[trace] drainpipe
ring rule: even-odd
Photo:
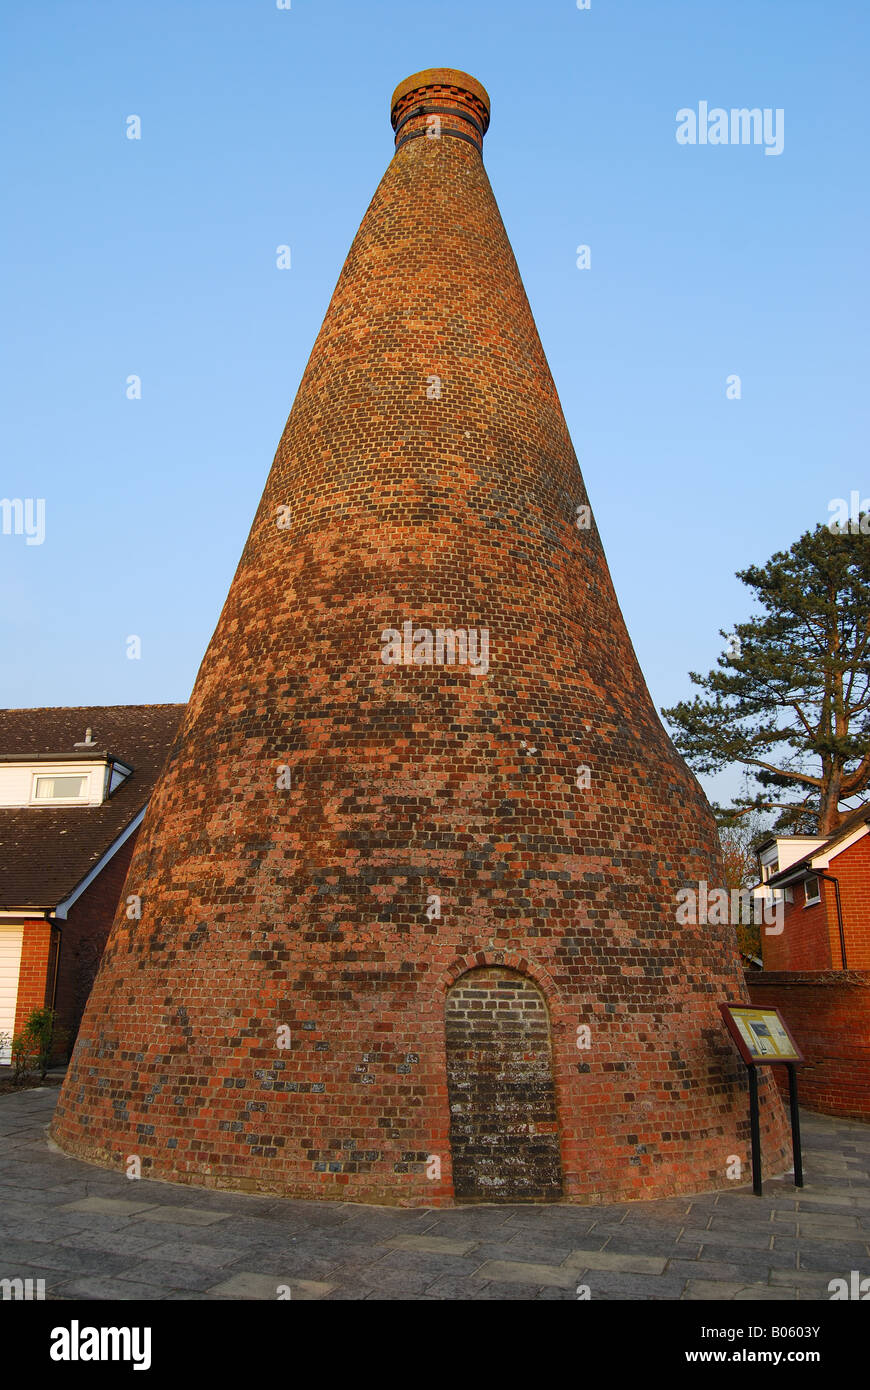
[[[834,884],[837,916],[843,970],[847,970],[846,948],[839,882],[837,878],[819,870],[813,870],[818,878]]]
[[[52,939],[56,941],[56,945],[53,974],[49,1007],[54,1011],[56,1007],[57,988],[62,944],[62,929],[59,921],[50,917],[49,922],[52,932]],[[49,1063],[55,1054],[53,1041]]]
[[[58,979],[60,957],[62,945],[62,930],[59,922],[54,919],[49,919],[49,923],[53,934],[57,932],[53,975],[49,1007],[54,1010],[56,1002],[57,983]]]

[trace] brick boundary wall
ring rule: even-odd
[[[798,1092],[802,1104],[813,1111],[862,1120],[870,1120],[870,970],[805,972],[747,972],[746,979],[753,1005],[779,1008],[807,1061],[798,1071]],[[772,1067],[781,1090],[786,1093],[788,1082],[785,1067]]]

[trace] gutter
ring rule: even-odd
[[[107,749],[99,749],[95,747],[93,750],[56,753],[34,753],[30,754],[14,753],[0,753],[0,762],[24,764],[39,761],[58,763],[83,761],[98,762],[113,758]]]

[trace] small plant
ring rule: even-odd
[[[40,1081],[44,1082],[53,1051],[62,1049],[68,1030],[57,1027],[55,1011],[48,1007],[33,1009],[26,1019],[23,1029],[12,1040],[13,1085],[22,1085],[31,1071],[39,1071]]]
[[[34,1039],[27,1033],[26,1028],[12,1037],[11,1050],[11,1061],[13,1069],[12,1081],[15,1086],[23,1085],[34,1066],[36,1058],[36,1051]]]

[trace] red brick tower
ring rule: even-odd
[[[732,927],[676,925],[678,888],[722,880],[714,824],[704,797],[660,726],[624,626],[552,378],[481,158],[490,102],[482,86],[462,72],[436,68],[402,82],[392,101],[396,149],[348,255],[301,384],[221,617],[199,672],[185,720],[143,825],[124,895],[58,1105],[53,1134],[67,1151],[119,1167],[135,1152],[148,1175],[289,1194],[429,1205],[458,1199],[620,1199],[726,1186],[729,1156],[748,1154],[746,1086],[716,1007],[721,999],[745,998]],[[784,1165],[782,1105],[764,1077],[762,1118],[767,1172]]]

